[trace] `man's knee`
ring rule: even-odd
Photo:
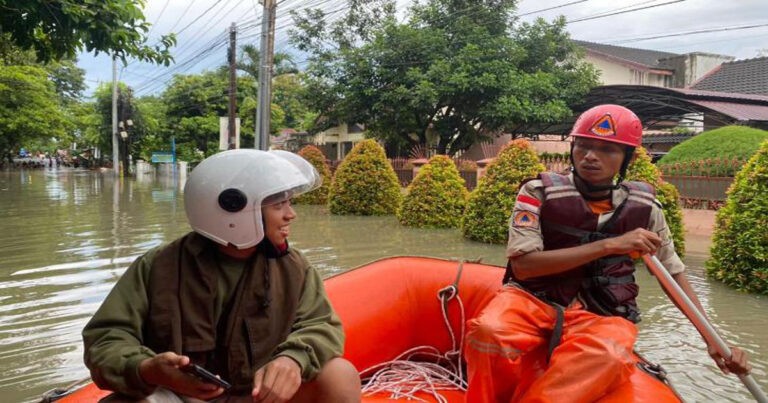
[[[357,370],[350,362],[342,358],[334,358],[327,362],[322,368],[314,380],[302,385],[294,401],[307,402],[360,402],[361,381]]]

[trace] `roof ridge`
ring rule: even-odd
[[[750,62],[765,60],[768,60],[768,56],[759,56],[751,58],[734,60],[729,62],[725,62],[722,64],[732,64]]]

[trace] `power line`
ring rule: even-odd
[[[192,21],[184,27],[175,34],[179,35],[205,15],[209,12],[220,3],[221,3],[222,0],[217,0],[217,1]]]
[[[197,0],[192,0],[187,6],[180,16],[174,24],[169,30],[169,32],[173,32],[175,28],[180,22],[186,14],[196,1]]]
[[[619,11],[614,10],[615,12],[610,11],[605,13],[595,15],[587,17],[575,19],[576,20],[566,20],[567,24],[569,24],[607,17],[610,16],[622,14],[644,10],[648,9],[667,5],[687,1],[685,0],[674,0],[663,3],[641,7],[631,9],[627,10]],[[621,10],[620,8],[616,10]]]
[[[768,27],[768,22],[763,24],[759,24],[742,26],[737,26],[713,28],[692,31],[673,33],[626,39],[608,42],[612,44],[617,44],[637,42],[662,38],[684,36],[706,33],[742,30],[763,27]]]
[[[547,8],[537,10],[517,15],[519,17],[521,17],[546,11],[561,8],[572,5],[585,2],[590,0],[577,0],[579,1],[574,1],[559,5]]]

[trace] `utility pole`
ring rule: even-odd
[[[269,133],[271,113],[271,89],[272,69],[274,46],[274,28],[275,22],[276,4],[275,0],[260,0],[263,5],[262,28],[260,50],[260,66],[258,95],[258,105],[256,121],[256,138],[259,139],[258,148],[262,150],[268,150],[269,146]]]
[[[236,97],[236,35],[237,31],[235,23],[233,22],[230,28],[229,67],[229,90],[228,131],[228,149],[232,150],[236,148],[236,118],[237,114]]]
[[[117,101],[118,96],[117,69],[117,63],[116,58],[113,54],[113,77],[112,100],[112,144],[113,164],[113,168],[116,175],[120,174],[118,155],[118,144]]]

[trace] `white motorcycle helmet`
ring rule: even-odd
[[[257,245],[264,237],[264,231],[261,210],[262,205],[276,203],[312,190],[320,186],[322,178],[310,163],[298,155],[284,151],[263,151],[252,149],[238,149],[221,152],[206,159],[193,169],[185,185],[184,196],[186,216],[193,230],[210,239],[223,245],[231,245],[239,249],[245,249]]]

